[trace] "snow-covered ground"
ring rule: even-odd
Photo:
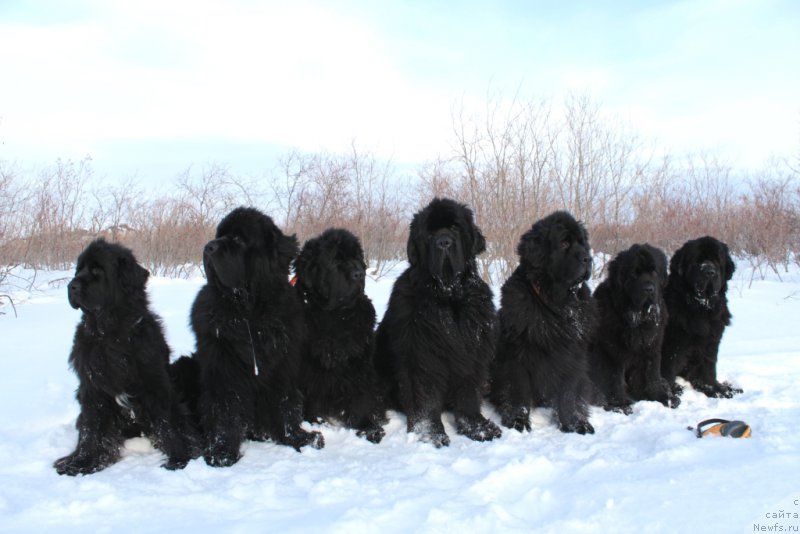
[[[743,388],[746,393],[729,400],[711,400],[688,389],[678,410],[669,410],[656,403],[639,403],[630,417],[594,409],[591,420],[598,432],[592,436],[565,435],[554,429],[545,410],[535,412],[533,432],[525,435],[505,429],[501,440],[478,444],[455,434],[451,419],[446,422],[452,445],[439,451],[406,433],[404,417],[392,412],[384,441],[375,446],[349,431],[324,425],[325,449],[299,452],[269,443],[245,443],[243,458],[232,468],[216,469],[194,460],[184,471],[171,472],[158,468],[163,458],[145,439],[129,440],[122,461],[99,473],[82,477],[57,476],[51,462],[71,451],[76,441],[74,422],[79,409],[73,395],[78,382],[66,363],[79,313],[68,307],[64,285],[70,273],[47,273],[48,286],[39,275],[38,290],[13,292],[19,317],[5,304],[0,321],[0,531],[111,532],[323,531],[352,532],[530,531],[553,532],[711,532],[800,531],[800,440],[794,432],[800,422],[800,271],[748,285],[749,271],[741,264],[729,295],[734,321],[722,340],[719,375]],[[164,318],[168,340],[175,354],[189,353],[195,344],[188,326],[188,309],[203,279],[179,280],[153,278],[148,285],[153,310]],[[752,440],[697,439],[685,428],[711,416],[747,420],[754,432]],[[385,308],[393,279],[386,278],[366,286],[380,316]],[[487,405],[484,413],[500,422]]]

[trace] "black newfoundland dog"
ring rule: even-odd
[[[668,314],[663,294],[667,281],[667,257],[662,251],[648,244],[636,244],[619,254],[608,264],[608,276],[596,289],[593,295],[598,309],[598,324],[590,352],[590,367],[593,380],[604,396],[604,408],[630,414],[633,402],[641,400],[659,401],[666,406],[677,407],[677,402],[668,383],[661,377],[661,350]]]
[[[457,432],[477,441],[493,440],[501,435],[499,427],[481,415],[481,402],[494,349],[496,316],[490,288],[477,274],[476,256],[485,250],[485,239],[474,222],[472,211],[466,206],[449,199],[437,198],[412,217],[407,247],[409,266],[395,282],[386,313],[377,330],[377,368],[390,389],[389,398],[397,402],[408,418],[407,429],[437,447],[450,445],[442,420],[442,411],[449,408],[454,413]]]
[[[662,375],[673,387],[676,394],[680,394],[681,389],[675,382],[676,376],[682,376],[697,390],[711,397],[729,398],[743,390],[717,380],[716,368],[719,344],[726,326],[730,324],[731,315],[727,305],[727,281],[731,279],[735,269],[734,263],[725,244],[709,236],[686,242],[671,258],[670,271],[665,297],[670,317],[666,330],[662,353]]]
[[[588,343],[594,327],[594,305],[586,282],[591,276],[592,262],[587,232],[568,212],[558,211],[538,221],[522,236],[517,248],[521,262],[501,289],[500,328],[497,356],[492,372],[491,399],[498,409],[503,425],[521,431],[530,430],[530,408],[540,406],[548,406],[554,409],[561,431],[583,434],[593,433],[594,429],[588,420],[588,397],[592,390],[588,376]]]
[[[199,366],[200,398],[197,404],[199,423],[205,439],[204,459],[210,466],[230,466],[240,459],[240,444],[246,438],[261,440],[269,439],[299,449],[307,444],[320,449],[324,443],[321,433],[302,430],[302,396],[299,389],[298,376],[305,333],[300,299],[289,283],[289,265],[299,249],[296,237],[284,235],[269,217],[252,208],[237,208],[227,215],[218,226],[215,239],[206,244],[203,254],[207,283],[199,292],[192,307],[191,324],[196,336],[197,347],[193,357]]]
[[[374,366],[374,334],[376,315],[372,302],[364,293],[366,265],[360,241],[351,233],[343,229],[329,229],[319,236],[307,241],[295,261],[295,286],[303,301],[303,309],[308,335],[301,378],[302,390],[305,397],[305,418],[313,422],[328,418],[337,419],[371,442],[379,443],[384,435],[385,411],[380,400],[377,376]]]
[[[94,473],[117,462],[125,439],[145,435],[168,457],[163,467],[174,470],[184,468],[190,459],[199,455],[196,436],[193,430],[188,409],[179,402],[168,373],[170,351],[165,340],[160,319],[150,311],[145,287],[149,272],[139,265],[131,251],[123,246],[98,239],[90,244],[79,256],[74,277],[68,285],[68,299],[71,306],[84,312],[77,327],[69,360],[79,379],[77,397],[81,410],[76,424],[79,435],[76,450],[53,464],[59,474],[73,475]]]

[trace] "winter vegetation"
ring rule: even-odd
[[[563,101],[488,99],[482,113],[468,113],[464,108],[452,110],[452,151],[415,169],[400,169],[353,144],[349,153],[306,153],[291,150],[260,177],[235,175],[224,163],[209,162],[191,166],[164,187],[151,188],[140,177],[95,177],[90,156],[78,161],[62,160],[32,171],[20,163],[0,161],[0,284],[7,283],[10,268],[18,266],[33,270],[68,269],[84,246],[97,235],[127,244],[154,275],[188,277],[201,262],[200,251],[223,215],[237,205],[253,205],[271,215],[285,230],[296,233],[301,241],[329,227],[346,227],[360,237],[377,278],[404,258],[407,223],[411,214],[435,195],[451,196],[471,205],[490,245],[481,260],[484,278],[496,284],[507,278],[516,262],[515,246],[520,235],[536,220],[555,209],[567,209],[588,226],[593,249],[605,259],[637,242],[649,242],[670,253],[686,240],[710,233],[729,245],[733,254],[751,264],[754,277],[763,277],[768,270],[779,276],[800,259],[800,153],[777,158],[757,169],[734,169],[713,153],[672,155],[603,111],[602,105],[583,95],[571,95]],[[603,260],[594,266],[601,273]]]

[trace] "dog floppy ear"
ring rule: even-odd
[[[298,255],[294,258],[293,262],[296,281],[302,289],[310,289],[313,284],[311,273],[309,271],[309,266],[314,254],[314,249],[316,249],[317,239],[315,238],[306,242]]]
[[[128,292],[133,292],[144,289],[149,275],[149,271],[138,264],[134,258],[125,256],[120,256],[117,261],[117,269],[120,282],[124,290]]]
[[[527,263],[536,270],[544,269],[545,261],[544,243],[545,239],[545,228],[540,220],[532,226],[527,232],[522,235],[517,246],[517,253],[520,257],[520,261]]]
[[[299,243],[295,234],[287,235],[283,234],[277,227],[274,228],[275,236],[276,250],[278,262],[281,268],[282,269],[288,272],[290,265],[297,255],[299,248]]]
[[[482,253],[486,250],[486,241],[484,236],[478,227],[473,223],[471,226],[472,250],[472,255],[476,256]]]
[[[723,255],[724,255],[725,277],[726,280],[731,280],[732,277],[735,271],[735,264],[730,254],[729,249],[727,245],[723,243],[722,246]]]
[[[654,258],[656,262],[656,267],[659,277],[661,281],[661,286],[666,287],[668,279],[667,263],[667,259],[665,254],[659,249],[654,249]]]
[[[669,269],[670,273],[675,275],[679,277],[683,277],[684,273],[684,256],[685,254],[684,247],[682,247],[675,252],[670,260]]]

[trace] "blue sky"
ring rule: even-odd
[[[639,133],[676,153],[714,149],[736,165],[756,166],[772,155],[787,155],[800,149],[800,3],[793,0],[592,1],[576,2],[507,1],[483,2],[380,1],[279,2],[250,0],[204,1],[141,0],[136,2],[31,0],[4,0],[0,5],[0,159],[24,165],[44,165],[58,158],[92,157],[97,173],[115,178],[127,175],[170,177],[192,165],[213,161],[229,165],[234,171],[255,174],[274,166],[275,158],[292,147],[310,151],[344,151],[352,142],[401,164],[414,164],[444,154],[451,141],[451,109],[462,102],[479,106],[489,93],[511,97],[560,99],[568,92],[590,93],[609,112],[631,124]]]

